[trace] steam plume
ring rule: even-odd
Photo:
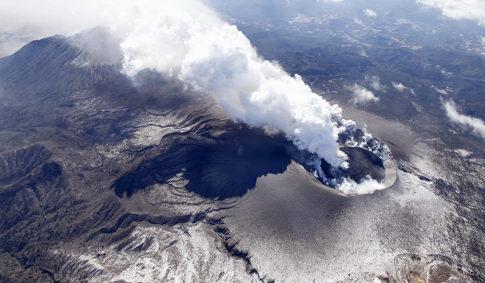
[[[136,28],[124,36],[121,46],[124,56],[124,69],[129,74],[134,74],[146,68],[173,75],[202,91],[213,94],[216,100],[233,119],[243,121],[253,126],[273,128],[282,131],[298,146],[320,156],[335,166],[341,165],[343,155],[338,150],[337,138],[339,129],[332,119],[340,117],[340,109],[332,106],[312,91],[299,76],[291,77],[278,65],[264,60],[259,57],[247,38],[233,26],[222,21],[211,11],[205,7],[199,7],[196,14],[193,8],[186,7],[178,13],[169,12],[161,19],[149,9],[141,10],[141,20],[133,23]]]

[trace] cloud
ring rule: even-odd
[[[399,82],[392,82],[392,86],[399,92],[403,93],[405,92],[409,92],[415,95],[415,93],[414,89],[408,87]]]
[[[440,9],[443,15],[454,19],[458,19],[473,20],[477,21],[480,25],[485,25],[485,1],[481,0],[417,0],[417,2],[423,4],[423,5]]]
[[[357,104],[366,104],[370,102],[375,102],[379,101],[379,98],[375,96],[375,94],[371,91],[357,84],[353,84],[355,85],[345,87],[346,90],[350,91],[353,98],[351,99],[352,103]]]
[[[470,129],[474,134],[481,137],[485,140],[485,122],[478,118],[472,117],[459,113],[453,100],[450,100],[442,103],[444,107],[447,115],[450,120],[454,123],[466,129]]]
[[[262,59],[246,37],[236,27],[222,20],[209,8],[199,0],[166,0],[162,1],[148,0],[131,1],[127,0],[50,0],[46,1],[28,0],[4,0],[0,6],[0,31],[16,34],[28,34],[32,37],[41,37],[53,34],[73,34],[85,29],[102,26],[113,36],[121,53],[123,71],[132,78],[140,71],[148,69],[179,79],[187,85],[214,97],[218,103],[233,120],[244,122],[255,127],[268,128],[282,132],[300,148],[315,154],[334,166],[345,166],[345,154],[339,150],[338,134],[354,122],[342,119],[340,106],[332,105],[311,90],[299,75],[290,76],[278,64]],[[360,91],[356,101],[362,102],[379,100],[369,91]],[[113,52],[108,48],[100,48],[105,52]],[[98,56],[102,58],[112,58],[112,56]]]
[[[375,76],[366,76],[365,79],[369,84],[371,88],[372,88],[376,91],[384,92],[386,91],[386,87],[382,84],[379,77]]]
[[[377,15],[378,14],[374,11],[370,9],[366,9],[363,11],[366,16],[369,17],[376,17]]]

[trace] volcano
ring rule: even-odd
[[[443,188],[450,184],[424,174],[408,162],[413,155],[404,141],[413,134],[386,123],[378,137],[371,137],[355,124],[340,134],[338,143],[347,156],[348,166],[338,168],[297,146],[284,133],[256,127],[231,119],[214,99],[171,77],[149,70],[141,71],[136,78],[126,76],[118,59],[92,63],[98,55],[77,42],[83,34],[72,37],[55,36],[31,42],[14,54],[0,60],[0,281],[13,282],[93,282],[232,281],[294,282],[300,280],[337,281],[344,277],[350,280],[371,280],[378,276],[392,280],[427,274],[432,278],[483,278],[471,262],[464,268],[457,264],[458,259],[438,253],[457,249],[466,239],[460,227],[468,227],[454,213],[448,202],[430,188]],[[440,246],[436,254],[422,254],[422,250],[431,251]],[[458,249],[457,256],[468,252]],[[343,190],[345,184],[353,189]]]

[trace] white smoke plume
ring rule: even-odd
[[[338,190],[348,195],[355,195],[370,194],[380,190],[384,190],[388,187],[384,184],[379,182],[369,177],[368,177],[360,183],[358,183],[353,180],[346,179],[343,183],[338,185]]]
[[[209,8],[199,0],[166,0],[162,1],[148,0],[131,1],[127,0],[50,0],[46,1],[26,0],[3,0],[0,6],[0,32],[19,33],[26,31],[43,36],[55,34],[70,35],[97,26],[106,27],[118,41],[122,56],[124,72],[131,76],[147,68],[177,78],[202,92],[211,94],[232,119],[257,127],[265,127],[281,131],[300,148],[316,154],[334,166],[345,166],[345,154],[340,151],[337,139],[344,126],[354,122],[341,119],[341,110],[338,106],[330,104],[311,90],[298,75],[290,76],[278,64],[263,59],[259,56],[249,41],[236,27],[223,21]]]

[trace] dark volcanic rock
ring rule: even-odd
[[[33,146],[26,148],[16,150],[12,152],[6,152],[0,155],[0,186],[6,187],[9,185],[25,176],[38,166],[43,163],[51,156],[51,152],[47,150],[44,146],[40,145],[33,145]]]
[[[244,126],[235,125],[229,132],[214,140],[196,143],[192,141],[180,141],[176,143],[160,155],[139,165],[136,169],[115,181],[113,187],[118,196],[126,195],[129,197],[139,190],[150,186],[156,183],[162,184],[179,172],[183,172],[184,177],[188,180],[187,189],[204,197],[222,199],[241,196],[251,189],[255,187],[257,178],[269,174],[276,174],[284,172],[291,160],[287,149],[294,146],[282,136],[269,137],[262,130],[254,129],[249,129]]]
[[[362,182],[369,178],[379,181],[383,181],[386,175],[384,164],[383,160],[375,154],[369,150],[357,147],[342,147],[342,151],[347,154],[348,158],[349,168],[345,169],[338,169],[334,168],[324,160],[321,161],[321,167],[323,172],[328,179],[350,178],[358,183]]]
[[[200,248],[212,254],[211,259],[234,263],[235,268],[225,275],[230,281],[252,275],[246,271],[248,262],[224,253],[224,243],[210,226],[208,212],[216,210],[218,204],[197,196],[190,191],[207,197],[222,198],[243,194],[254,186],[258,176],[283,171],[290,160],[286,152],[287,141],[281,137],[270,138],[261,132],[229,123],[209,98],[195,95],[178,83],[149,71],[142,72],[134,81],[122,75],[118,64],[91,64],[92,55],[72,44],[73,38],[52,37],[30,43],[13,55],[0,60],[0,87],[2,99],[0,106],[0,255],[0,281],[11,281],[13,272],[19,274],[18,281],[63,281],[109,280],[122,273],[122,269],[108,271],[93,262],[103,258],[91,258],[91,248],[112,247],[121,258],[105,268],[114,268],[128,260],[129,254],[148,254],[158,257],[179,259],[163,252],[161,239],[135,234],[137,227],[147,226],[161,230],[156,234],[173,233],[198,225],[192,236],[179,245],[180,236],[168,236],[174,248],[192,250],[194,258],[180,263],[185,270],[193,270],[193,274],[207,274],[203,278],[218,278],[221,266],[191,267],[192,261],[200,261]],[[135,193],[150,184],[161,185],[170,184],[170,189],[155,195],[159,201],[155,204],[140,201]],[[171,180],[183,171],[188,182],[187,187],[175,188]],[[145,138],[154,129],[161,132],[152,136],[159,141],[147,143]],[[132,199],[119,199],[111,188],[114,183],[118,194],[128,193]],[[199,247],[190,241],[210,243],[210,247]],[[165,275],[169,279],[177,275],[174,268]]]
[[[369,176],[373,179],[380,181],[385,178],[385,172],[384,167],[383,160],[370,151],[361,148],[353,147],[345,147],[342,149],[348,156],[349,167],[345,172],[354,180],[358,182],[364,181],[366,177]]]

